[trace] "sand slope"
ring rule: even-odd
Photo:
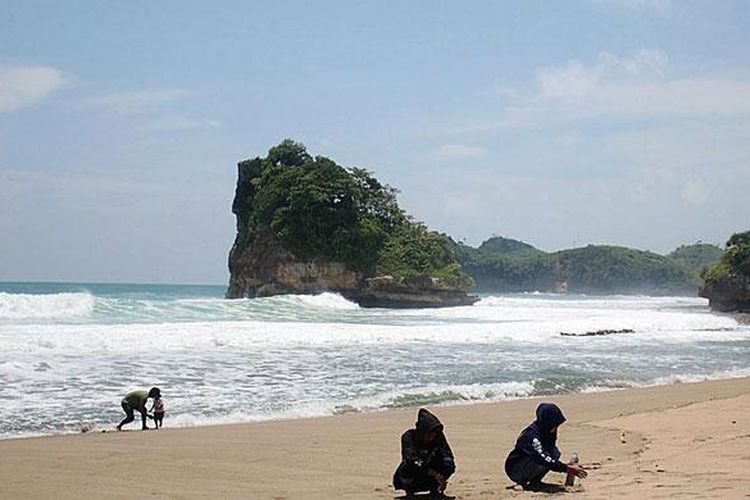
[[[399,435],[415,421],[416,409],[387,412],[279,422],[151,431],[114,432],[0,441],[0,498],[384,498],[398,497],[389,484],[399,457]],[[577,450],[584,465],[591,466],[590,477],[572,491],[560,494],[570,498],[750,498],[750,378],[546,398],[559,404],[569,420],[560,430],[559,445],[565,457]],[[540,400],[522,400],[502,403],[431,408],[442,420],[459,465],[447,491],[459,498],[542,498],[554,495],[514,490],[502,471],[502,463],[520,430],[531,421],[534,409]],[[550,474],[550,482],[563,483],[562,475]]]

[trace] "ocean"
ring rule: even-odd
[[[125,393],[136,388],[160,387],[165,398],[167,427],[254,421],[507,399],[750,375],[750,325],[739,325],[732,317],[710,313],[705,299],[685,297],[591,296],[532,294],[485,296],[474,306],[443,309],[415,310],[363,309],[335,294],[227,300],[224,286],[27,283],[0,283],[0,434],[1,438],[77,432],[85,425],[111,430],[124,416],[119,402]],[[633,329],[634,333],[592,337],[561,337],[560,332],[580,333],[604,329]]]

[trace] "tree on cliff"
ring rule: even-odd
[[[704,283],[700,290],[700,295],[709,299],[709,303],[712,309],[723,311],[739,311],[750,312],[750,230],[745,232],[733,234],[726,243],[726,249],[718,265],[704,273]]]
[[[727,259],[730,265],[736,272],[750,278],[750,231],[733,234],[731,238],[727,241]]]
[[[369,171],[358,168],[346,169],[325,156],[311,156],[303,144],[288,139],[270,149],[266,157],[240,163],[240,177],[233,209],[238,217],[238,230],[251,232],[259,228],[269,229],[279,241],[299,259],[345,262],[348,267],[368,275],[387,273],[396,277],[435,276],[465,282],[471,281],[460,269],[455,255],[450,248],[445,237],[429,231],[422,225],[411,220],[399,206],[396,199],[397,190],[379,182]],[[241,165],[247,165],[245,175]]]
[[[726,250],[723,255],[719,264],[704,274],[705,283],[715,282],[735,276],[741,278],[750,279],[750,231],[733,234],[726,243]]]

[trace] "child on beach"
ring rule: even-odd
[[[153,404],[151,410],[156,429],[163,427],[163,421],[165,410],[165,408],[161,394],[159,392],[158,396],[153,399]]]
[[[455,471],[455,464],[453,454],[443,432],[443,425],[437,417],[425,409],[419,409],[418,418],[414,429],[407,430],[401,437],[401,450],[402,460],[394,474],[393,481],[394,488],[398,490],[405,490],[407,497],[421,491],[429,491],[434,495],[442,497],[449,478]]]
[[[505,471],[509,478],[527,490],[542,490],[546,485],[542,481],[543,477],[550,471],[567,473],[584,479],[588,474],[584,469],[576,465],[560,462],[561,453],[556,444],[557,430],[566,420],[561,410],[555,404],[543,403],[536,408],[536,420],[527,427],[519,436],[514,448],[507,457],[505,464]]]
[[[141,390],[133,391],[125,395],[121,402],[122,409],[127,415],[116,427],[118,431],[122,431],[122,426],[135,420],[134,413],[136,410],[141,414],[142,424],[142,430],[149,430],[146,424],[147,416],[146,404],[149,397],[155,399],[160,397],[160,390],[156,387],[152,387],[149,391]]]

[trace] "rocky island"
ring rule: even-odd
[[[733,312],[750,313],[750,231],[733,234],[726,244],[726,249],[719,264],[704,274],[704,283],[700,290],[700,296],[708,298],[710,307],[715,310],[725,312]]]
[[[472,293],[474,281],[462,271],[453,244],[447,236],[432,231],[406,214],[398,205],[394,188],[380,183],[369,171],[357,168],[345,168],[322,156],[311,156],[303,145],[288,139],[269,150],[265,158],[256,157],[239,163],[237,184],[232,210],[236,216],[237,234],[229,256],[230,281],[227,298],[262,297],[283,294],[314,294],[328,291],[338,293],[364,307],[410,308],[470,305],[479,300]]]

